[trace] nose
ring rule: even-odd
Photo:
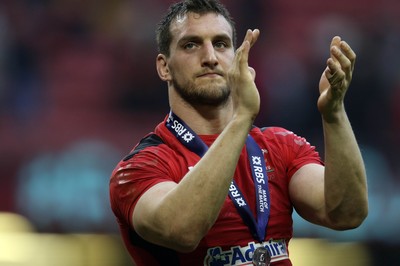
[[[202,64],[202,66],[207,67],[213,68],[218,65],[218,58],[215,49],[214,45],[210,42],[211,43],[205,43],[203,47]]]

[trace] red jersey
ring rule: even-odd
[[[250,134],[262,150],[266,164],[270,197],[270,214],[264,243],[258,243],[253,237],[248,227],[243,221],[230,197],[227,196],[216,222],[202,240],[195,251],[188,253],[182,253],[150,243],[141,238],[133,229],[131,218],[136,204],[141,195],[148,189],[159,182],[170,181],[179,183],[188,171],[199,161],[200,157],[183,146],[166,127],[165,121],[157,126],[154,131],[141,140],[135,147],[130,154],[119,163],[112,174],[110,182],[110,198],[112,210],[116,216],[126,248],[137,265],[208,265],[212,266],[233,265],[251,265],[252,254],[257,247],[261,245],[267,247],[272,257],[272,265],[291,265],[287,250],[289,241],[292,237],[292,213],[293,209],[289,195],[288,186],[292,176],[301,166],[311,163],[323,164],[316,150],[306,140],[282,128],[270,127],[262,129],[255,127],[251,130]],[[254,216],[256,216],[256,194],[245,147],[243,149],[234,175],[234,179],[250,206]],[[200,136],[209,147],[219,135]]]

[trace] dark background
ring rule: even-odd
[[[73,232],[117,234],[116,225],[108,204],[108,179],[115,165],[143,135],[150,131],[168,112],[167,89],[157,76],[155,66],[156,49],[154,29],[162,14],[171,2],[164,0],[149,1],[117,0],[113,1],[43,0],[0,0],[0,211],[18,213],[28,218],[39,232],[67,234]],[[400,141],[400,6],[399,0],[365,1],[346,0],[328,1],[307,0],[299,1],[280,0],[264,1],[225,1],[237,23],[239,44],[247,28],[260,28],[261,36],[251,52],[251,65],[257,70],[257,83],[262,99],[262,110],[256,122],[258,126],[283,126],[306,138],[323,154],[321,119],[316,106],[318,95],[318,82],[328,56],[329,43],[334,35],[341,35],[358,53],[353,81],[346,98],[346,108],[363,153],[367,168],[370,198],[370,214],[364,224],[356,230],[344,232],[331,231],[306,223],[295,214],[295,237],[327,238],[332,241],[353,241],[365,244],[377,265],[393,265],[399,260],[400,240],[400,195],[399,191],[400,175],[399,153]]]

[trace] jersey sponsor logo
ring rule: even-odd
[[[192,141],[195,137],[185,126],[178,121],[173,119],[170,114],[167,121],[170,123],[171,123],[171,128],[176,132],[177,136],[181,137],[186,143],[188,143]],[[172,119],[172,124],[171,122]]]
[[[289,258],[285,241],[283,239],[275,240],[271,240],[261,243],[250,242],[247,246],[242,247],[240,246],[236,246],[232,247],[228,250],[224,251],[221,247],[217,247],[209,248],[206,256],[204,259],[204,265],[209,266],[221,266],[236,265],[234,266],[243,265],[253,265],[252,260],[254,252],[258,247],[263,246],[268,250],[272,258],[271,262],[283,260]]]
[[[263,173],[263,170],[261,162],[261,158],[258,156],[252,156],[252,162],[254,171],[256,178],[257,183],[261,184],[265,184],[265,177]]]
[[[266,211],[264,210],[269,208],[268,207],[267,193],[265,189],[263,189],[261,184],[264,184],[269,181],[265,181],[265,177],[263,171],[261,161],[261,157],[257,156],[252,156],[252,160],[253,170],[254,173],[256,178],[256,182],[258,183],[257,187],[259,198],[259,211],[263,213]]]
[[[274,168],[271,166],[268,158],[269,152],[266,148],[262,148],[261,150],[266,164],[266,171],[268,175],[268,180],[273,180],[275,176],[273,173],[274,172]]]
[[[245,201],[241,195],[241,194],[235,185],[234,182],[231,182],[231,184],[229,190],[234,201],[235,200],[237,202],[238,206],[242,207],[247,205],[246,201]]]

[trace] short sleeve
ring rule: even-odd
[[[163,152],[157,147],[150,147],[138,153],[134,156],[125,161],[121,161],[117,166],[113,172],[110,181],[110,197],[111,207],[114,213],[120,221],[131,225],[131,219],[134,207],[141,196],[151,187],[158,183],[172,180],[169,170],[168,162],[164,159],[165,157],[159,154]]]
[[[288,177],[292,177],[295,172],[303,166],[307,164],[313,163],[323,165],[323,162],[319,154],[316,150],[315,146],[312,146],[306,139],[295,134],[291,134],[289,138],[290,144],[288,147],[292,147],[292,159],[288,165]]]
[[[264,133],[275,148],[274,150],[278,153],[277,155],[286,170],[287,175],[290,179],[296,171],[306,164],[314,163],[318,164],[323,165],[323,162],[319,154],[316,150],[315,146],[312,146],[306,139],[295,134],[293,132],[280,127],[272,127],[264,130]]]

